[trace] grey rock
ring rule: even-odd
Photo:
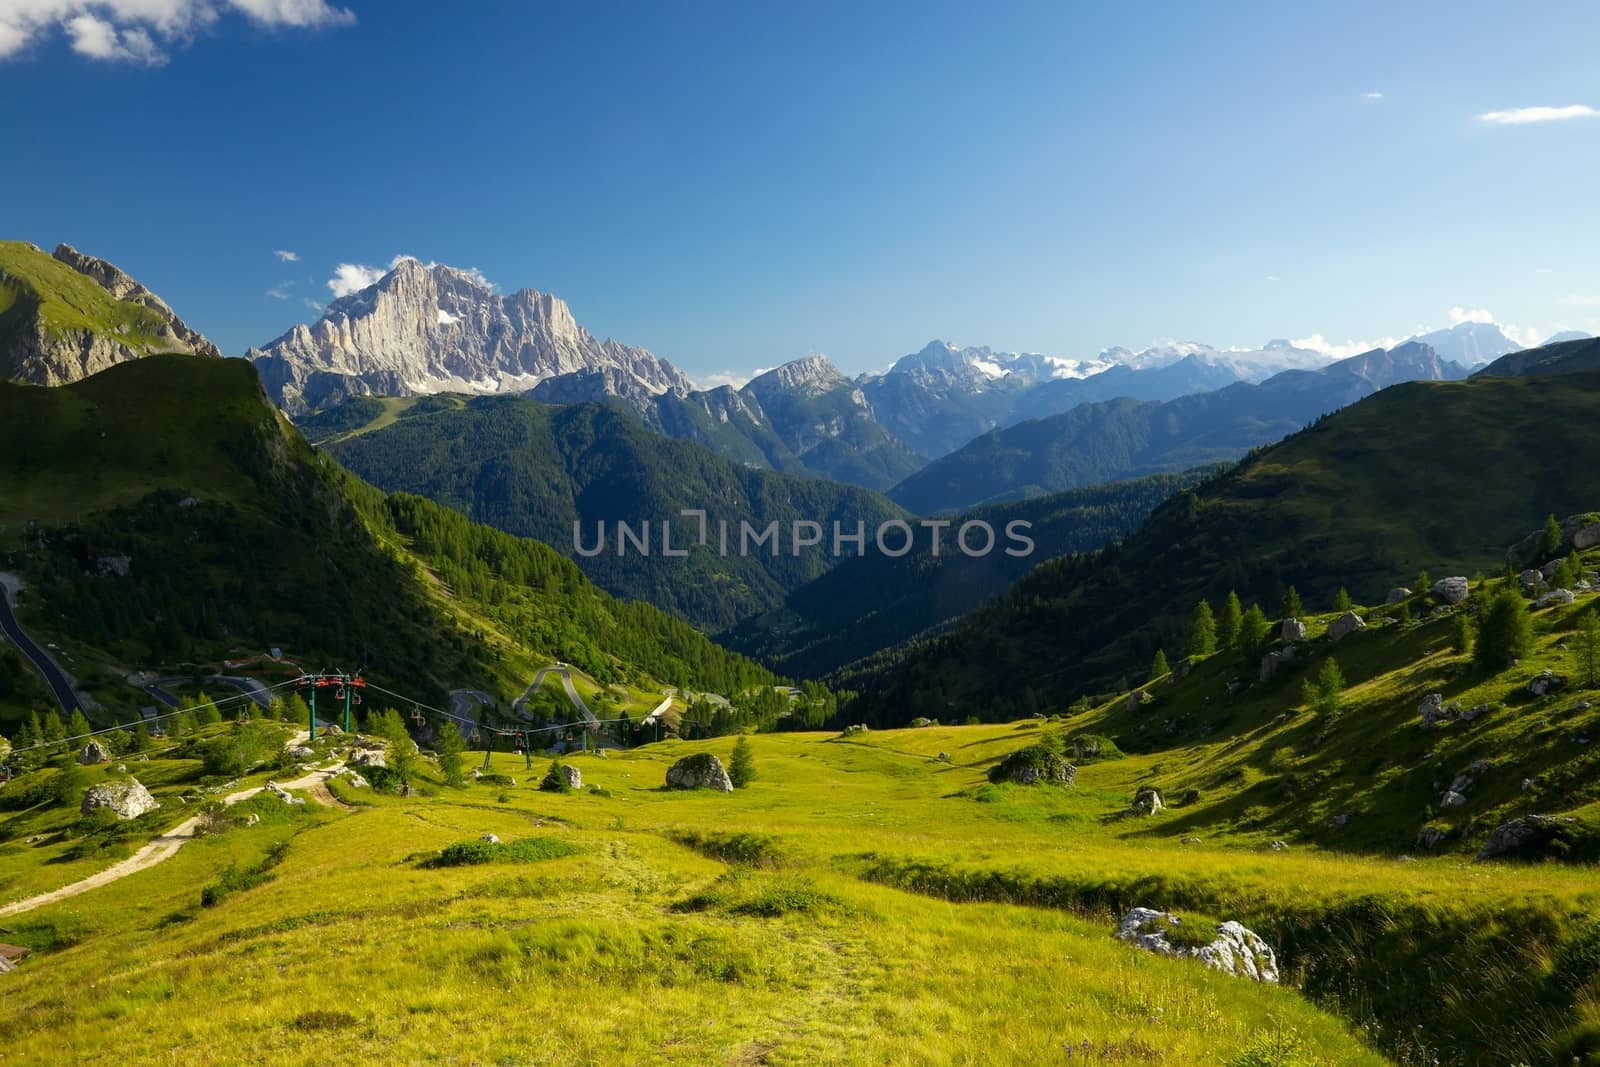
[[[1432,587],[1432,592],[1449,604],[1457,604],[1466,600],[1470,592],[1470,585],[1468,579],[1464,576],[1451,576],[1435,582]]]
[[[1562,827],[1576,822],[1576,818],[1539,815],[1529,815],[1510,820],[1495,828],[1488,839],[1475,856],[1476,861],[1490,859],[1537,847],[1553,838]]]
[[[1341,829],[1348,825],[1352,815],[1346,813],[1343,813],[1330,817],[1327,821],[1326,825],[1331,829]]]
[[[1535,610],[1555,606],[1563,606],[1573,604],[1576,595],[1570,590],[1563,588],[1559,588],[1546,592],[1535,601],[1534,606]]]
[[[1541,587],[1545,584],[1545,578],[1539,570],[1530,568],[1522,571],[1518,577],[1519,584],[1525,589],[1533,589]]]
[[[1134,690],[1129,692],[1126,701],[1127,710],[1131,712],[1138,712],[1145,704],[1154,700],[1147,693],[1142,690]]]
[[[302,745],[288,747],[285,751],[287,755],[296,760],[307,760],[315,758],[316,753],[312,748]]]
[[[733,785],[722,762],[715,755],[708,753],[700,753],[678,760],[666,772],[666,785],[672,789],[708,789],[728,793],[733,793]]]
[[[1276,983],[1280,979],[1275,952],[1258,935],[1233,920],[1218,925],[1215,939],[1206,945],[1197,947],[1175,946],[1168,938],[1168,931],[1183,924],[1181,917],[1147,908],[1134,908],[1123,917],[1114,937],[1157,955],[1199,959],[1209,967],[1235,977],[1245,977],[1259,982]]]
[[[1159,791],[1152,787],[1138,787],[1130,809],[1133,814],[1143,816],[1151,816],[1163,810],[1165,806]]]
[[[349,761],[351,765],[359,767],[376,767],[383,768],[387,766],[386,759],[386,752],[380,749],[358,748],[352,752]]]
[[[252,812],[247,814],[243,822],[244,827],[253,827],[259,824],[260,818],[258,813]]]
[[[94,765],[108,762],[110,758],[110,753],[102,743],[91,739],[77,754],[77,763],[84,765]]]
[[[1283,620],[1280,633],[1281,639],[1285,644],[1293,644],[1305,640],[1307,632],[1305,623],[1298,619],[1291,618]]]
[[[1564,562],[1561,558],[1546,562],[1539,570],[1541,577],[1547,581],[1560,569]]]
[[[358,789],[365,788],[370,788],[370,782],[360,774],[352,770],[344,773],[341,778],[349,787]]]
[[[112,810],[119,819],[129,820],[161,807],[138,779],[129,778],[93,786],[86,791],[81,806],[81,813],[86,815],[98,809],[105,808]]]
[[[1418,707],[1418,712],[1421,719],[1421,726],[1426,729],[1434,726],[1438,723],[1449,718],[1443,707],[1443,698],[1441,693],[1428,693]]]
[[[1446,792],[1441,800],[1440,808],[1449,809],[1456,808],[1464,806],[1468,799],[1461,793],[1452,790]]]
[[[1286,851],[1289,847],[1287,843],[1281,840],[1273,840],[1268,846],[1269,850],[1276,852]]]
[[[1582,527],[1574,532],[1571,539],[1574,547],[1580,550],[1587,549],[1600,544],[1600,523],[1592,523]]]
[[[1417,847],[1427,850],[1431,850],[1446,838],[1445,830],[1431,826],[1424,826],[1419,831],[1415,840]]]
[[[571,765],[563,764],[560,769],[566,781],[568,788],[575,790],[581,789],[583,785],[581,773],[579,769]]]
[[[1333,641],[1339,641],[1350,634],[1365,628],[1364,620],[1354,612],[1350,611],[1345,613],[1328,625],[1328,636]]]
[[[1385,601],[1386,605],[1391,605],[1399,603],[1410,598],[1413,594],[1411,589],[1404,587],[1397,587],[1390,590],[1387,595]]]
[[[1529,694],[1537,696],[1542,696],[1558,691],[1566,686],[1568,681],[1566,677],[1549,670],[1545,670],[1529,682],[1526,689]]]
[[[1292,646],[1265,654],[1261,660],[1259,676],[1261,682],[1270,681],[1276,674],[1282,665],[1294,658],[1294,651]]]
[[[1075,781],[1076,768],[1062,757],[1051,753],[1041,753],[1032,749],[1010,755],[988,771],[987,776],[994,783],[1009,782],[1022,785],[1049,784],[1073,785]]]
[[[497,845],[502,843],[500,838],[496,835],[492,833],[486,833],[480,836],[480,840],[485,843]]]

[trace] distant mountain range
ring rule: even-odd
[[[0,378],[42,385],[60,385],[76,381],[119,363],[157,353],[179,353],[221,357],[218,347],[183,322],[163,300],[113,265],[61,243],[51,255],[25,241],[0,241]]]
[[[1255,447],[1277,441],[1319,417],[1391,385],[1407,382],[1465,379],[1468,370],[1419,342],[1407,342],[1390,351],[1379,349],[1313,370],[1285,370],[1258,384],[1242,382],[1165,401],[1141,402],[1126,398],[1081,404],[1063,413],[990,432],[917,472],[889,492],[891,498],[917,514],[937,514],[1165,471],[1177,471],[1236,458]]]

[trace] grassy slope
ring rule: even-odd
[[[310,449],[270,407],[247,363],[152,356],[57,390],[0,384],[0,566],[24,572],[31,585],[21,613],[38,638],[61,643],[79,674],[115,712],[129,713],[149,697],[121,684],[121,674],[177,661],[214,662],[230,652],[282,645],[312,668],[342,661],[428,700],[459,684],[519,693],[534,667],[564,658],[605,682],[634,682],[652,690],[726,667],[741,686],[771,677],[727,654],[684,625],[644,606],[619,604],[590,586],[574,566],[543,546],[477,527],[423,500],[386,499]],[[133,559],[130,577],[93,575],[96,560],[123,554]],[[44,522],[39,536],[25,536],[24,519]],[[360,611],[351,611],[351,589],[361,590]]]
[[[156,346],[166,329],[158,314],[140,305],[115,299],[92,280],[27,242],[0,241],[0,342],[19,329],[27,328],[34,318],[47,330],[56,334],[84,331],[108,335],[133,348]]]
[[[1543,378],[1480,378],[1464,382],[1407,384],[1384,390],[1251,457],[1225,475],[1164,505],[1116,550],[1099,557],[1057,560],[1036,568],[1006,595],[967,617],[947,639],[902,648],[853,666],[834,677],[842,686],[874,693],[869,712],[900,723],[916,714],[941,715],[948,704],[1000,716],[1029,704],[1053,708],[1143,674],[1157,646],[1176,652],[1187,616],[1202,596],[1217,606],[1230,589],[1272,610],[1292,583],[1312,606],[1327,606],[1340,585],[1370,603],[1426,568],[1437,576],[1500,569],[1505,548],[1539,526],[1545,515],[1588,512],[1600,498],[1600,376],[1574,375]]]
[[[30,915],[7,936],[42,948],[9,982],[1,1012],[18,1062],[109,1055],[200,1063],[226,1055],[287,1061],[416,1062],[434,1058],[523,1063],[872,1063],[1057,1062],[1064,1044],[1097,1056],[1173,1063],[1228,1062],[1255,1038],[1291,1027],[1326,1066],[1381,1063],[1337,1022],[1285,990],[1225,979],[1194,964],[1156,959],[1112,942],[1104,916],[983,903],[955,907],[858,878],[852,854],[896,841],[946,842],[952,855],[1061,837],[1057,829],[996,818],[991,807],[939,796],[976,780],[971,769],[812,735],[757,738],[760,780],[734,797],[664,793],[656,788],[669,762],[693,747],[673,743],[574,763],[610,794],[542,795],[518,758],[495,756],[495,769],[519,779],[500,802],[494,786],[403,800],[346,792],[365,807],[301,826],[233,829],[115,887]],[[577,846],[578,855],[525,864],[430,870],[418,862],[443,846],[490,831],[505,839],[548,837]],[[781,868],[738,871],[677,839],[697,829],[754,831]],[[278,841],[289,841],[273,881],[202,910],[197,894],[229,865],[255,863]],[[929,824],[933,807],[947,811],[949,824]],[[728,740],[708,746],[727,757]]]

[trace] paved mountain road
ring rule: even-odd
[[[71,680],[52,658],[23,631],[13,611],[12,599],[22,586],[21,580],[10,574],[0,574],[0,629],[44,677],[64,717],[83,705],[73,688]]]

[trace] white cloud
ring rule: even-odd
[[[229,9],[266,28],[315,28],[353,24],[354,12],[328,4],[327,0],[0,0],[0,60],[17,55],[33,42],[59,32],[69,37],[73,51],[92,60],[160,66],[169,61],[164,46],[187,46],[198,32],[211,26]]]
[[[1498,125],[1516,125],[1600,116],[1600,111],[1587,105],[1574,104],[1561,107],[1540,106],[1506,109],[1487,112],[1478,116],[1480,121]]]
[[[324,310],[324,306],[310,297],[303,298],[303,303],[312,310],[320,313]]]
[[[765,369],[759,369],[752,374],[741,373],[732,371],[723,371],[693,378],[698,389],[705,391],[725,386],[729,386],[737,390],[741,388],[753,377],[765,372]]]
[[[1387,349],[1392,348],[1401,342],[1399,338],[1385,337],[1376,341],[1348,340],[1342,343],[1329,341],[1322,334],[1318,333],[1305,338],[1291,339],[1290,343],[1295,347],[1318,352],[1335,359],[1341,359],[1365,353],[1380,348]]]
[[[334,275],[327,283],[335,299],[360,291],[375,283],[387,273],[385,269],[350,263],[341,263],[336,267]]]
[[[476,284],[484,288],[492,290],[497,288],[496,284],[489,280],[478,267],[460,268],[450,267],[455,271],[466,276]],[[398,254],[391,259],[388,269],[393,270],[402,262],[411,261],[419,263],[429,270],[441,265],[448,266],[434,261],[423,261],[418,257],[407,254]]]
[[[273,299],[282,300],[287,300],[291,298],[291,294],[289,290],[296,284],[292,281],[286,281],[266,291],[266,296]]]
[[[92,59],[125,61],[154,67],[165,65],[169,58],[156,45],[147,30],[136,26],[119,30],[116,26],[91,14],[85,13],[70,18],[64,25],[75,52]]]
[[[1384,99],[1385,95],[1382,91],[1370,91],[1364,94],[1364,98],[1370,101],[1376,101]]]
[[[275,250],[273,254],[282,262],[297,262],[300,257],[296,252],[285,250]]]
[[[1491,324],[1495,322],[1493,314],[1486,309],[1467,309],[1458,306],[1450,308],[1449,315],[1452,326],[1459,325],[1464,323]]]

